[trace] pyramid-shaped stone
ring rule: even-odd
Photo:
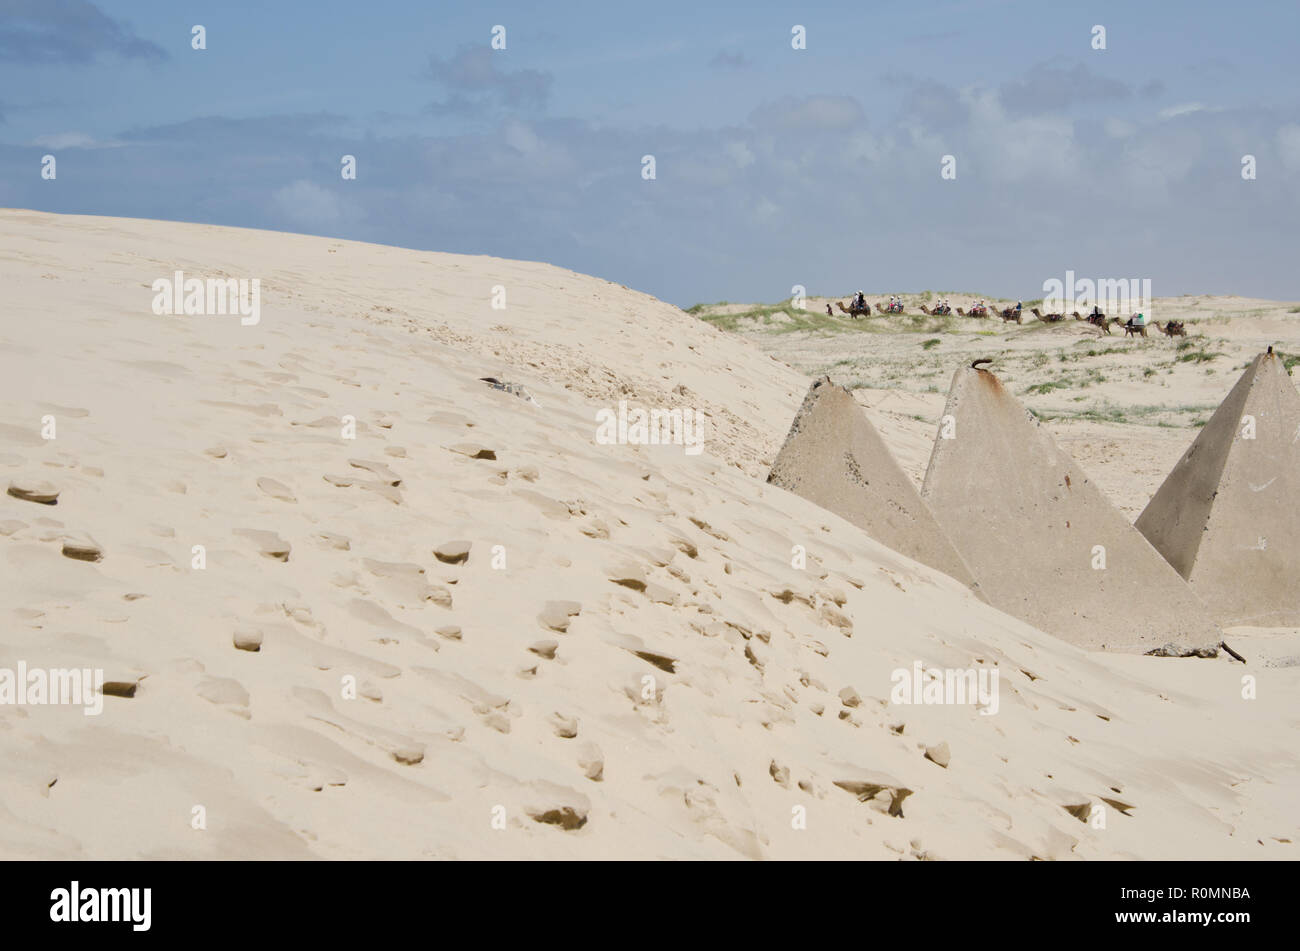
[[[1135,525],[1189,583],[1223,625],[1300,626],[1300,398],[1280,358],[1271,351],[1257,356],[1160,487]]]
[[[978,580],[988,602],[1044,631],[1083,648],[1138,652],[1169,648],[1179,654],[1217,647],[1223,637],[1203,604],[1182,579],[991,372],[964,367],[956,372],[921,495]]]
[[[811,385],[766,481],[800,496],[857,525],[882,544],[973,587],[974,577],[942,530],[850,392],[824,377]]]

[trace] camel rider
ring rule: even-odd
[[[1136,313],[1131,316],[1130,323],[1135,327],[1141,328],[1146,326],[1146,319],[1143,313]]]
[[[1015,307],[1015,312],[1019,315],[1022,311],[1022,301],[1018,300]]]
[[[864,292],[860,289],[856,294],[853,300],[851,309],[856,310],[860,310],[864,309],[866,304]]]
[[[1098,305],[1094,303],[1094,307],[1091,316],[1095,318],[1100,318],[1105,316],[1100,310]]]

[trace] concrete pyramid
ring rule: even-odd
[[[1135,525],[1189,583],[1223,625],[1300,626],[1300,398],[1280,358],[1271,351],[1257,356],[1160,487]]]
[[[792,492],[857,525],[882,544],[973,587],[975,583],[973,575],[942,530],[850,392],[825,377],[812,383],[766,481]]]
[[[975,575],[989,604],[1082,648],[1140,652],[1169,648],[1179,654],[1217,647],[1223,636],[1193,591],[991,372],[964,367],[956,371],[921,495]]]

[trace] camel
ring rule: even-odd
[[[1080,316],[1076,311],[1074,315],[1076,320],[1085,320],[1091,324],[1101,329],[1105,334],[1110,335],[1109,323],[1104,314],[1091,314],[1085,317]]]
[[[920,305],[920,309],[924,314],[932,316],[950,316],[952,311],[950,306],[937,305],[933,311],[929,310],[925,305]]]
[[[962,308],[958,308],[957,312],[959,316],[965,316],[979,318],[985,318],[989,315],[987,306],[981,307],[978,305],[973,305],[969,313],[964,312]]]
[[[1055,313],[1044,315],[1039,312],[1038,308],[1034,308],[1030,311],[1038,320],[1049,323],[1063,321],[1066,315],[1062,313]],[[1077,319],[1081,319],[1076,311],[1074,315]]]
[[[894,305],[877,303],[876,307],[878,312],[882,314],[891,313],[902,313],[904,308],[901,302]]]
[[[1116,317],[1112,318],[1112,322],[1125,328],[1126,333],[1126,337],[1139,334],[1144,338],[1148,337],[1146,325],[1138,326]]]
[[[1170,320],[1165,325],[1161,325],[1158,321],[1154,323],[1155,327],[1162,333],[1170,337],[1181,336],[1186,336],[1186,332],[1184,322]]]
[[[862,315],[871,316],[871,304],[864,304],[865,309],[853,308],[846,307],[842,302],[837,301],[836,303],[840,311],[847,315],[856,319]]]
[[[999,313],[1004,322],[1013,320],[1019,325],[1022,321],[1021,313],[1014,308],[1003,308]]]

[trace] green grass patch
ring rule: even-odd
[[[1024,392],[1028,394],[1040,395],[1049,393],[1055,390],[1069,388],[1070,383],[1060,380],[1055,380],[1033,385],[1027,388]]]

